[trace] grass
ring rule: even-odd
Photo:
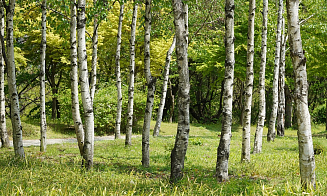
[[[319,146],[322,150],[321,154],[315,156],[316,166],[317,186],[316,190],[301,190],[298,161],[298,154],[296,130],[287,129],[285,137],[277,137],[274,142],[267,143],[263,137],[263,150],[261,154],[251,155],[251,163],[240,163],[241,155],[241,127],[234,125],[229,165],[230,182],[217,183],[214,177],[216,160],[216,152],[219,141],[220,125],[204,125],[194,124],[191,129],[188,149],[185,162],[184,177],[177,185],[169,184],[170,166],[170,152],[173,147],[177,124],[162,123],[161,137],[156,138],[150,137],[150,167],[146,168],[141,166],[141,137],[133,138],[131,147],[124,147],[124,140],[95,142],[94,167],[92,171],[86,172],[81,169],[80,165],[81,161],[76,144],[66,144],[48,145],[46,153],[39,153],[39,147],[31,147],[25,148],[26,154],[26,160],[16,160],[13,156],[13,149],[0,149],[0,195],[308,195],[327,195],[327,143],[325,138],[313,136],[314,144]],[[317,125],[312,129],[314,133],[322,133],[325,127]],[[255,127],[252,127],[252,141],[254,137]],[[264,135],[268,132],[265,128]]]

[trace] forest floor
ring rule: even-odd
[[[95,141],[94,167],[91,171],[84,171],[81,167],[82,160],[76,143],[65,143],[48,145],[46,153],[41,153],[38,146],[25,147],[26,160],[15,159],[13,149],[0,149],[0,195],[145,195],[327,195],[327,143],[324,136],[326,132],[323,125],[312,125],[314,147],[322,150],[315,156],[316,166],[316,180],[317,186],[316,190],[305,190],[301,189],[298,159],[298,150],[297,131],[293,129],[286,129],[284,137],[276,137],[275,142],[267,142],[263,136],[263,150],[260,154],[251,155],[251,162],[241,164],[242,128],[236,124],[232,129],[232,139],[230,148],[229,171],[230,181],[218,184],[214,177],[221,125],[211,125],[191,124],[189,144],[185,160],[184,177],[178,184],[169,184],[170,166],[170,153],[174,145],[177,123],[162,123],[160,136],[156,138],[150,136],[150,167],[145,168],[141,166],[142,140],[140,136],[132,138],[132,146],[125,148],[123,139],[117,140]],[[251,147],[253,145],[255,126],[251,127]],[[72,138],[72,134],[64,134],[64,131],[57,129],[64,138]],[[29,135],[28,139],[40,138],[36,135]],[[57,137],[59,133],[51,133],[52,137]],[[153,129],[155,122],[151,122],[151,129]],[[263,135],[267,134],[266,127]]]

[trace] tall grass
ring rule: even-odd
[[[302,190],[300,182],[296,130],[286,129],[286,136],[282,138],[277,137],[275,141],[269,143],[263,138],[263,150],[261,154],[251,155],[251,163],[241,163],[241,130],[238,126],[233,127],[230,158],[229,164],[230,182],[218,183],[214,178],[216,159],[216,152],[219,141],[220,125],[195,125],[191,126],[189,145],[185,161],[184,178],[177,184],[169,184],[170,164],[170,153],[174,143],[174,137],[176,130],[176,124],[163,123],[162,127],[161,136],[150,140],[150,167],[146,168],[141,166],[141,137],[133,138],[131,147],[124,147],[124,140],[108,141],[99,141],[95,145],[94,169],[88,172],[81,170],[81,158],[76,144],[66,144],[48,145],[46,153],[40,153],[38,147],[26,147],[27,160],[16,160],[13,156],[13,149],[0,149],[0,195],[302,195],[306,194],[313,195],[327,195],[327,143],[325,138],[314,137],[314,143],[322,149],[321,154],[315,156],[316,162],[317,190]],[[323,129],[315,128],[316,133],[320,133]],[[251,132],[253,139],[255,126]]]

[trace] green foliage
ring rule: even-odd
[[[324,104],[325,105],[320,105],[314,109],[311,113],[312,122],[319,124],[323,124],[326,123],[326,105]]]

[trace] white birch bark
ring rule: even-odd
[[[79,98],[78,85],[78,73],[77,54],[77,50],[76,29],[77,25],[76,16],[76,0],[72,0],[71,3],[71,11],[70,32],[70,42],[71,48],[70,46],[71,66],[71,88],[72,110],[72,117],[74,122],[74,126],[76,134],[78,145],[80,152],[81,155],[83,155],[84,137],[84,130],[80,114]]]
[[[5,109],[5,101],[4,84],[5,70],[5,66],[3,57],[2,52],[3,46],[2,48],[2,44],[0,41],[0,52],[1,50],[0,57],[0,129],[1,147],[9,148],[8,147],[10,146],[9,139],[6,126]],[[4,20],[4,10],[2,2],[0,2],[0,32],[3,39],[4,35],[4,27],[5,29]]]
[[[46,122],[45,103],[45,69],[46,61],[45,63],[46,53],[46,16],[47,12],[46,8],[47,4],[46,5],[46,0],[43,0],[41,5],[42,13],[41,24],[42,22],[41,35],[41,45],[40,52],[41,50],[40,61],[41,61],[40,68],[40,119],[41,117],[40,126],[41,135],[40,144],[40,151],[45,153],[46,149],[46,136],[47,126]]]
[[[121,123],[122,103],[122,94],[121,81],[120,64],[120,60],[121,40],[122,26],[124,7],[124,3],[122,3],[120,7],[120,13],[118,26],[117,41],[117,45],[115,61],[116,65],[116,76],[117,96],[117,114],[116,118],[115,135],[115,139],[119,139],[120,137],[121,127]]]
[[[97,63],[97,59],[98,33],[98,21],[97,14],[95,14],[94,19],[93,29],[92,44],[92,65],[90,81],[90,90],[92,102],[93,102],[95,94],[96,89],[96,85]],[[94,0],[93,3],[96,4],[97,0]]]
[[[277,24],[276,41],[275,53],[274,68],[274,75],[272,93],[273,93],[272,98],[272,108],[270,117],[269,122],[267,137],[267,141],[274,141],[276,134],[275,127],[277,114],[278,102],[278,82],[279,74],[280,58],[281,38],[282,22],[283,4],[283,0],[279,0]]]
[[[86,169],[91,169],[93,164],[94,148],[94,118],[93,107],[89,87],[88,73],[87,62],[86,45],[85,38],[85,25],[86,21],[85,14],[85,0],[78,0],[77,11],[77,22],[78,44],[78,54],[79,72],[81,87],[81,93],[84,112],[85,122],[85,132],[83,152],[83,163]]]
[[[265,92],[265,69],[266,65],[267,45],[267,33],[268,11],[268,0],[263,0],[263,9],[262,14],[263,18],[262,27],[262,34],[261,53],[261,57],[259,83],[259,113],[257,126],[255,134],[254,145],[253,154],[260,153],[262,150],[262,137],[265,118],[266,113]]]
[[[129,67],[130,73],[129,77],[128,102],[128,109],[127,114],[128,112],[127,126],[125,142],[125,146],[127,146],[131,145],[131,141],[133,122],[133,110],[134,90],[134,83],[135,63],[135,34],[136,30],[137,14],[138,5],[134,0],[135,5],[134,6],[132,19],[131,28],[130,48],[130,63]]]
[[[234,52],[234,39],[235,41],[234,32],[234,8],[235,10],[234,0],[226,0],[225,3],[225,50],[226,54],[225,65],[225,73],[224,84],[223,101],[222,124],[221,137],[217,151],[216,175],[217,181],[226,181],[229,179],[228,174],[228,164],[230,151],[231,131],[232,122],[233,92],[234,70],[235,61]]]
[[[13,144],[16,157],[17,156],[24,158],[25,156],[23,145],[22,134],[22,127],[21,122],[18,96],[16,84],[15,64],[14,53],[14,41],[13,30],[14,26],[13,25],[13,21],[15,6],[15,0],[10,0],[7,9],[6,7],[7,35],[7,55],[8,63],[7,61],[8,77],[8,83],[10,99],[11,107],[11,118],[13,133]]]
[[[189,109],[190,97],[189,93],[190,89],[189,77],[188,60],[187,58],[188,54],[188,7],[185,1],[179,0],[173,0],[174,22],[175,26],[176,44],[176,50],[178,69],[179,76],[178,97],[178,122],[177,133],[174,147],[171,153],[171,170],[170,181],[175,182],[182,178],[183,174],[184,162],[187,149],[190,128]]]
[[[306,68],[306,60],[302,46],[298,11],[299,9],[299,0],[287,0],[286,3],[287,9],[288,27],[288,31],[290,47],[290,52],[292,60],[295,77],[295,87],[294,96],[296,107],[296,112],[298,128],[299,159],[301,181],[304,188],[311,186],[315,187],[315,162],[311,130],[310,114],[309,114],[307,98],[308,96],[308,88]]]
[[[278,103],[277,124],[277,135],[280,136],[284,136],[284,132],[285,106],[285,90],[284,92],[285,84],[285,51],[286,45],[285,26],[285,20],[283,17],[282,22],[282,26],[283,32],[281,37],[281,41],[280,60],[279,72],[278,87]]]
[[[254,48],[254,33],[255,11],[255,0],[250,0],[249,4],[249,8],[248,31],[247,54],[247,62],[245,90],[244,114],[243,122],[242,145],[241,161],[250,161],[250,145],[251,125],[251,109],[252,101],[253,81],[253,77],[254,73],[253,70]]]
[[[152,77],[150,69],[150,43],[151,21],[151,0],[146,0],[145,3],[145,26],[144,47],[144,73],[146,78],[148,89],[146,106],[144,120],[142,135],[142,164],[144,167],[148,167],[150,163],[149,156],[149,143],[150,127],[150,123],[152,115],[152,111],[154,99],[154,95],[155,89],[156,78]]]
[[[162,87],[163,88],[162,92],[162,96],[160,102],[158,111],[157,116],[157,120],[154,128],[153,135],[155,137],[159,136],[160,128],[162,120],[164,105],[165,107],[165,103],[167,92],[167,86],[169,77],[169,73],[171,57],[173,51],[175,47],[176,41],[176,37],[174,37],[173,41],[171,45],[171,46],[167,52],[166,59],[163,76],[164,78],[163,84]]]

